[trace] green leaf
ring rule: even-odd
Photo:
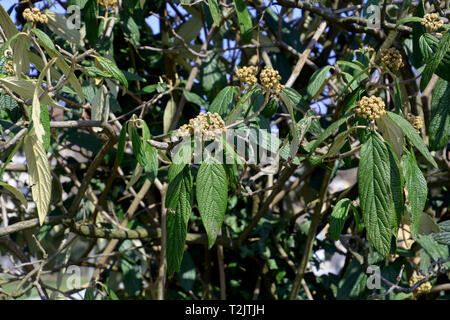
[[[358,170],[358,187],[360,200],[360,204],[370,244],[374,246],[377,251],[384,256],[388,255],[390,251],[391,241],[393,234],[392,229],[396,220],[394,209],[394,204],[392,200],[392,194],[390,186],[390,166],[389,151],[385,144],[375,133],[371,131],[366,142],[363,146],[360,153],[361,157]]]
[[[166,203],[167,213],[166,217],[167,229],[167,255],[168,273],[172,274],[179,271],[183,256],[187,230],[188,221],[191,214],[193,202],[193,182],[191,172],[188,164],[181,166],[173,163],[169,168],[169,183],[166,198]]]
[[[400,20],[396,23],[396,27],[400,26],[400,25],[412,22],[419,22],[419,23],[421,22],[421,18],[419,17],[407,17],[405,18],[404,18]]]
[[[281,91],[287,95],[292,105],[301,109],[306,112],[310,110],[309,103],[303,98],[301,94],[300,94],[294,89],[290,88],[286,88]]]
[[[69,82],[70,84],[79,96],[80,99],[84,102],[85,97],[84,96],[80,82],[73,72],[71,72],[71,69],[67,63],[62,59],[59,59],[55,61],[57,65],[65,75],[69,77]],[[53,42],[49,36],[39,29],[34,28],[30,30],[38,37],[41,44],[45,49],[51,58],[59,57],[61,54],[57,50]]]
[[[376,121],[378,128],[382,131],[382,135],[385,141],[386,141],[393,147],[394,151],[398,158],[401,158],[402,153],[405,142],[404,135],[402,130],[388,115],[384,114],[380,117]]]
[[[360,96],[365,92],[365,88],[364,85],[360,85],[354,90],[345,97],[343,110],[343,114],[347,113],[355,107],[357,106],[357,102],[360,100]]]
[[[435,53],[427,63],[425,68],[422,74],[422,77],[420,83],[420,88],[423,93],[430,80],[433,75],[450,48],[450,32],[446,32],[443,36],[439,43]]]
[[[158,169],[158,162],[157,153],[156,149],[146,141],[151,138],[147,125],[142,121],[142,141],[135,126],[131,126],[131,135],[133,152],[136,157],[136,159],[143,168],[148,175],[150,181],[153,181],[157,175]]]
[[[228,183],[225,169],[215,158],[209,157],[201,163],[196,180],[196,196],[199,210],[202,221],[207,233],[209,246],[210,249],[214,244],[221,227],[224,218],[228,200]]]
[[[136,23],[132,16],[131,16],[125,11],[119,11],[120,13],[120,25],[124,35],[124,38],[130,42],[134,47],[139,46],[140,42],[140,32],[139,27]]]
[[[96,44],[98,37],[98,24],[97,17],[99,13],[98,1],[96,0],[88,0],[83,10],[84,10],[84,18],[86,25],[86,36],[90,43],[92,47]]]
[[[31,29],[31,32],[35,34],[41,42],[42,45],[53,51],[57,51],[55,46],[53,42],[49,36],[45,33],[39,29],[35,28]]]
[[[441,233],[436,233],[432,234],[433,239],[437,242],[443,245],[445,245],[450,246],[450,232],[439,232]]]
[[[94,297],[93,291],[91,287],[90,287],[86,289],[84,297],[84,300],[95,300],[95,295]]]
[[[279,92],[279,96],[285,105],[288,111],[292,121],[291,133],[293,138],[292,139],[290,147],[290,153],[289,155],[291,159],[294,159],[296,155],[300,145],[301,141],[300,142],[299,130],[297,122],[295,119],[294,111],[293,106],[289,98],[284,92]]]
[[[422,66],[424,62],[423,56],[420,49],[419,40],[424,33],[426,33],[426,28],[419,22],[413,22],[412,26],[413,32],[412,37],[413,43],[413,47],[411,59],[412,63],[416,69]],[[422,18],[425,13],[425,9],[422,1],[420,1],[415,11],[414,17]]]
[[[247,9],[246,4],[244,0],[234,0],[234,2],[238,19],[241,34],[243,41],[247,43],[251,41],[252,35],[251,31],[253,26],[252,23],[252,19],[250,14],[248,10]]]
[[[450,232],[450,220],[448,220],[446,221],[440,222],[438,225],[439,227],[442,232]]]
[[[351,202],[348,198],[344,198],[339,201],[335,206],[331,214],[330,219],[330,227],[329,231],[332,239],[336,241],[338,240],[340,235],[342,231],[349,212],[351,206]]]
[[[434,159],[428,150],[425,144],[422,139],[417,133],[416,131],[408,121],[402,117],[394,113],[388,111],[387,113],[392,120],[403,130],[403,132],[409,140],[430,163],[436,168],[438,168],[438,166]]]
[[[139,277],[139,267],[134,260],[131,260],[132,257],[127,258],[123,257],[125,258],[120,259],[120,265],[123,276],[123,280],[125,287],[126,291],[132,296],[137,296],[142,289],[142,282]],[[113,300],[118,300],[117,296],[110,288],[109,292],[108,292]]]
[[[16,144],[4,162],[4,163],[0,171],[0,179],[2,178],[7,166],[17,151],[21,146],[23,142],[24,138],[23,136]]]
[[[437,261],[440,259],[445,259],[449,257],[449,246],[439,244],[434,240],[432,235],[420,235],[418,240],[417,241],[425,250],[430,256],[433,260],[433,261]],[[448,268],[448,265],[450,265],[450,261],[443,265]]]
[[[395,112],[398,113],[399,113],[404,109],[403,104],[404,103],[403,101],[402,92],[398,78],[395,78],[395,83],[394,100]]]
[[[332,66],[328,65],[327,65],[315,71],[310,80],[306,89],[308,96],[312,99],[314,99],[319,95],[323,88],[329,78],[328,73]]]
[[[167,133],[174,118],[177,108],[172,96],[171,97],[169,101],[168,101],[164,110],[163,117],[163,133]]]
[[[17,33],[15,34],[9,38],[8,39],[8,40],[2,43],[0,47],[0,57],[3,57],[6,50],[10,47],[11,43],[17,39],[18,37],[23,36],[27,36],[23,33]]]
[[[394,213],[393,216],[393,223],[392,228],[393,236],[397,239],[399,225],[404,214],[404,200],[403,196],[404,186],[404,182],[403,175],[400,168],[400,164],[398,159],[391,146],[387,142],[386,145],[388,149],[389,157],[389,165],[390,171],[389,182],[390,190],[392,194],[392,200]]]
[[[84,42],[84,34],[75,28],[71,28],[70,23],[68,26],[68,19],[64,16],[47,9],[43,13],[47,14],[48,19],[48,23],[47,25],[52,32],[68,42],[73,45],[79,48],[84,48],[85,43]],[[94,35],[97,36],[97,34]]]
[[[448,142],[450,138],[450,82],[439,79],[434,89],[433,89],[431,105],[431,118],[429,128],[429,138],[430,150],[441,150]]]
[[[205,58],[202,65],[201,70],[201,81],[202,87],[209,101],[212,101],[213,99],[220,90],[227,85],[225,75],[227,71],[223,62],[219,58],[219,54],[215,53]]]
[[[23,73],[27,76],[30,72],[29,58],[27,53],[30,40],[27,36],[23,37],[18,37],[14,43],[12,44],[13,54],[12,58],[14,62],[15,71],[18,76]]]
[[[430,60],[433,55],[438,45],[438,39],[431,35],[426,33],[421,36],[419,40],[419,44],[420,50],[425,61]]]
[[[411,229],[413,237],[417,239],[419,231],[420,220],[427,198],[427,194],[428,190],[426,181],[422,173],[417,164],[414,153],[406,152],[402,159],[402,165],[404,170],[409,202],[411,209],[412,228]]]
[[[0,186],[7,190],[8,191],[16,197],[22,204],[25,208],[28,208],[28,202],[23,194],[18,190],[14,187],[4,182],[1,182],[0,180]]]
[[[224,88],[223,88],[215,98],[212,102],[208,110],[212,113],[218,113],[223,118],[225,118],[233,108],[234,102],[234,94],[238,95],[237,94],[237,90],[232,86],[228,86]]]
[[[24,139],[24,147],[27,163],[29,178],[29,183],[31,187],[33,200],[36,204],[40,226],[42,225],[47,215],[50,202],[51,190],[51,179],[50,166],[41,140],[39,140],[36,134],[27,133]]]
[[[5,34],[7,39],[11,38],[13,36],[19,32],[15,24],[12,20],[10,16],[0,3],[0,25],[2,29]]]
[[[43,140],[43,145],[45,150],[48,151],[48,150],[50,146],[51,135],[50,128],[50,118],[48,110],[47,105],[41,104],[40,107],[40,120],[45,132],[45,133],[42,138]]]
[[[115,63],[108,59],[104,57],[99,56],[98,58],[97,56],[97,60],[106,72],[110,74],[113,78],[119,81],[124,87],[128,89],[128,81],[127,81],[125,76],[121,70],[117,67]]]
[[[419,40],[419,45],[424,61],[430,61],[435,55],[440,42],[437,38],[428,33],[424,33]],[[447,50],[442,60],[438,65],[435,71],[436,75],[450,82],[450,50]]]
[[[217,26],[221,26],[220,25],[221,18],[219,4],[218,6],[217,0],[208,0],[208,5],[214,22]]]
[[[205,100],[195,93],[188,91],[184,89],[183,92],[183,94],[187,101],[195,104],[207,110],[208,110],[208,104]]]
[[[194,285],[196,278],[196,273],[194,261],[188,251],[185,251],[183,257],[181,266],[180,270],[177,275],[183,289],[188,292],[189,290],[193,290]]]

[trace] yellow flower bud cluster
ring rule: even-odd
[[[260,78],[261,85],[265,88],[275,90],[277,93],[285,88],[282,84],[280,84],[281,77],[278,72],[278,71],[271,68],[265,68],[265,69],[261,71]]]
[[[385,49],[381,51],[381,56],[382,62],[390,68],[394,70],[398,70],[404,66],[402,59],[401,53],[395,48],[388,48],[390,49]]]
[[[201,113],[195,118],[189,120],[189,124],[185,124],[178,129],[177,135],[180,137],[192,136],[197,130],[201,130],[203,140],[213,140],[219,135],[226,131],[225,127],[225,123],[219,114],[215,113],[208,112],[206,113]]]
[[[432,287],[430,282],[428,281],[420,285],[414,292],[418,295],[424,294],[428,294],[430,292],[431,288]],[[419,281],[425,278],[423,275],[418,275],[414,272],[409,281],[409,285],[412,286],[418,282]]]
[[[433,13],[429,14],[425,14],[421,21],[421,24],[425,26],[428,32],[434,32],[441,28],[443,24],[443,20],[440,19],[437,14]]]
[[[107,8],[109,7],[114,8],[116,5],[117,7],[117,0],[98,0],[98,4],[99,4]]]
[[[420,132],[420,130],[423,126],[423,121],[421,117],[419,116],[415,116],[409,113],[408,112],[407,119],[416,130],[419,134]]]
[[[13,62],[12,60],[8,60],[5,64],[5,70],[8,75],[14,75],[15,72]]]
[[[242,84],[247,84],[250,86],[256,84],[257,80],[256,75],[258,71],[256,67],[254,66],[244,66],[244,67],[240,69],[236,68],[236,76],[238,77]]]
[[[43,23],[48,23],[48,19],[46,15],[42,13],[41,13],[39,8],[34,7],[31,11],[29,8],[26,8],[23,12],[23,17],[28,21],[32,22],[34,24],[38,22]]]
[[[385,108],[385,104],[381,97],[376,97],[372,95],[371,97],[363,97],[358,103],[358,105],[355,110],[358,116],[364,118],[370,118],[370,120],[376,120],[382,115],[386,113]]]

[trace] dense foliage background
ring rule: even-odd
[[[166,299],[449,299],[450,258],[449,187],[450,39],[447,1],[386,1],[202,0],[164,1],[30,0],[7,6],[0,4],[0,201],[2,211],[0,233],[0,298]],[[205,111],[218,114],[228,128],[254,128],[265,142],[272,132],[275,141],[260,146],[280,156],[276,171],[267,174],[262,165],[233,157],[232,163],[175,164],[171,154],[179,142],[177,129]],[[258,67],[244,80],[238,70],[250,66]],[[25,11],[34,7],[41,9],[36,22]],[[264,75],[274,69],[280,75],[265,83]],[[382,98],[363,105],[371,96]],[[385,57],[386,48],[398,53]],[[433,18],[426,25],[424,16]],[[234,155],[232,147],[225,152]]]

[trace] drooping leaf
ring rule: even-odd
[[[49,163],[47,157],[42,141],[34,134],[28,133],[24,139],[24,148],[27,161],[27,165],[29,177],[29,183],[31,187],[33,200],[36,204],[39,221],[40,225],[42,225],[47,215],[50,202],[51,192],[51,176]]]
[[[426,66],[422,74],[422,77],[420,83],[420,88],[423,93],[430,80],[433,75],[437,69],[444,57],[450,49],[450,32],[446,32],[443,36],[439,43],[435,53],[431,58],[427,61]],[[442,66],[450,70],[450,61],[447,63]],[[448,75],[443,78],[449,81],[449,77]]]
[[[183,94],[186,99],[186,100],[199,106],[207,110],[208,110],[208,103],[202,98],[198,95],[196,93],[185,90],[183,90]]]
[[[225,118],[232,109],[234,104],[234,94],[235,94],[237,90],[232,86],[227,86],[219,92],[219,93],[214,99],[209,108],[210,113],[218,113],[223,118]]]
[[[392,193],[390,187],[390,176],[389,153],[388,149],[382,140],[372,131],[363,146],[360,153],[361,157],[358,170],[358,187],[360,199],[360,204],[370,244],[374,246],[377,251],[385,257],[390,252],[391,240],[393,235],[392,230],[395,218],[394,204],[392,200]]]
[[[28,207],[28,202],[23,194],[18,190],[14,187],[10,185],[5,182],[0,181],[0,187],[1,187],[8,191],[12,194],[20,201],[22,205],[26,208]]]
[[[5,171],[7,166],[12,159],[14,155],[15,155],[17,151],[21,146],[23,142],[24,138],[23,136],[16,144],[4,162],[4,163],[0,171],[0,179],[1,179]]]
[[[172,97],[171,97],[169,101],[168,101],[164,110],[163,119],[163,132],[166,133],[170,130],[170,126],[174,118],[177,108],[175,102]]]
[[[290,147],[290,153],[289,155],[291,159],[295,158],[301,142],[300,140],[298,124],[295,118],[293,106],[289,98],[284,92],[280,92],[279,95],[281,99],[285,105],[288,111],[292,121],[292,125],[291,129],[292,139]]]
[[[132,16],[125,11],[120,11],[120,25],[122,30],[124,34],[124,38],[130,42],[133,46],[138,46],[140,42],[140,32],[139,27],[135,21]]]
[[[413,32],[412,38],[413,40],[413,48],[412,53],[411,60],[413,64],[416,69],[422,66],[424,61],[423,56],[420,49],[419,42],[420,37],[426,32],[426,27],[419,22],[413,22],[412,26]],[[419,1],[419,3],[415,10],[414,16],[420,18],[424,17],[425,11],[425,7],[424,9],[423,1]]]
[[[48,151],[48,150],[50,146],[51,135],[50,128],[50,117],[47,106],[42,104],[40,106],[40,120],[45,133],[42,138],[43,140],[43,145],[45,150]]]
[[[42,142],[43,142],[43,137],[45,134],[45,130],[43,125],[41,121],[41,107],[39,99],[39,91],[40,87],[37,83],[34,91],[32,103],[32,108],[31,117],[35,134],[38,140]]]
[[[412,226],[411,230],[414,238],[417,238],[419,231],[420,219],[426,202],[427,196],[427,184],[425,179],[420,169],[417,164],[414,153],[406,152],[402,159],[402,164],[405,174],[406,188],[408,192],[408,197],[411,210],[411,214]]]
[[[109,73],[112,77],[120,82],[124,87],[128,89],[128,81],[127,81],[125,76],[121,70],[117,67],[115,63],[108,59],[104,57],[99,56],[98,58],[97,56],[97,60],[103,68],[105,72]]]
[[[98,2],[97,0],[88,0],[83,10],[84,12],[84,18],[86,25],[86,36],[90,43],[92,47],[93,46],[95,45],[98,39],[98,22],[97,17],[99,13],[99,9]]]
[[[391,203],[393,203],[393,218],[392,231],[395,238],[397,238],[399,226],[402,218],[404,214],[404,199],[403,195],[404,185],[404,180],[403,175],[401,171],[400,164],[399,160],[391,146],[387,143],[384,145],[387,147],[389,159],[389,186],[391,194]]]
[[[433,91],[431,105],[431,118],[429,128],[429,136],[430,150],[441,150],[448,142],[450,138],[450,82],[439,79]]]
[[[220,26],[220,23],[221,17],[219,5],[218,6],[217,0],[208,0],[208,4],[210,11],[212,17],[214,22],[217,26]]]
[[[405,142],[404,135],[402,130],[390,117],[385,114],[384,113],[381,117],[376,120],[377,125],[382,132],[383,138],[393,147],[394,151],[398,158],[401,158],[402,153]]]
[[[66,62],[62,59],[57,59],[55,63],[61,70],[69,79],[68,80],[73,89],[75,90],[82,102],[84,102],[85,98],[83,92],[80,82],[74,73]],[[57,51],[55,46],[53,42],[48,35],[38,29],[34,28],[30,30],[38,37],[40,42],[41,46],[43,46],[51,58],[56,58],[62,55]]]
[[[331,236],[333,240],[337,241],[342,231],[349,212],[351,206],[351,202],[348,198],[344,198],[339,201],[335,206],[331,214],[330,219],[330,227],[329,231]]]
[[[2,28],[5,34],[8,39],[10,38],[19,32],[15,24],[8,13],[0,3],[0,25]]]
[[[191,214],[193,202],[193,182],[191,172],[188,164],[182,166],[178,165],[172,165],[169,169],[169,182],[166,199],[166,203],[167,213],[166,217],[167,229],[167,255],[168,273],[172,274],[179,271],[183,256],[188,222]]]
[[[180,270],[177,275],[182,287],[186,291],[192,290],[196,279],[196,271],[194,262],[192,257],[189,253],[188,251],[184,251],[184,253]]]
[[[436,162],[428,150],[425,144],[422,139],[417,133],[416,131],[408,121],[402,117],[394,113],[388,111],[387,113],[392,120],[402,129],[404,134],[409,140],[430,163],[436,168],[438,167]]]
[[[201,70],[201,81],[203,90],[209,101],[212,101],[214,96],[224,87],[227,85],[225,76],[226,70],[224,63],[219,59],[219,54],[214,53],[205,58],[202,65]]]
[[[326,83],[329,78],[328,73],[332,66],[328,65],[327,65],[315,71],[310,80],[306,89],[307,92],[310,99],[315,99],[322,90],[323,87]]]
[[[242,38],[243,38],[244,42],[248,42],[252,39],[252,35],[251,31],[253,26],[252,22],[252,18],[246,6],[246,5],[245,1],[241,0],[234,0],[234,2],[238,19],[240,29]]]
[[[67,19],[62,15],[47,9],[42,12],[47,15],[48,19],[48,23],[47,25],[51,31],[63,39],[76,46],[80,48],[84,48],[84,40],[86,32],[85,28],[78,29],[76,28],[71,28],[70,24],[68,24],[71,18]]]
[[[214,157],[209,157],[201,163],[196,180],[196,197],[201,218],[208,236],[208,245],[210,249],[214,244],[224,219],[228,198],[228,186],[226,172],[222,164],[220,164]]]
[[[31,40],[27,37],[20,36],[12,43],[13,54],[12,58],[13,60],[16,74],[20,79],[20,75],[23,73],[27,75],[30,73],[30,66],[29,61],[28,54],[26,54],[28,45]]]
[[[132,148],[138,162],[144,169],[148,176],[151,182],[153,181],[157,175],[158,169],[158,162],[157,153],[156,149],[147,142],[151,137],[150,136],[149,130],[145,122],[142,122],[142,140],[136,127],[129,124],[128,126],[131,131]]]

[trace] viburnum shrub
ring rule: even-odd
[[[348,299],[447,299],[450,267],[449,177],[450,97],[450,27],[443,1],[390,1],[336,2],[212,0],[205,1],[65,0],[57,1],[22,1],[9,8],[0,3],[0,300],[33,297],[44,299],[298,299],[321,300]]]

